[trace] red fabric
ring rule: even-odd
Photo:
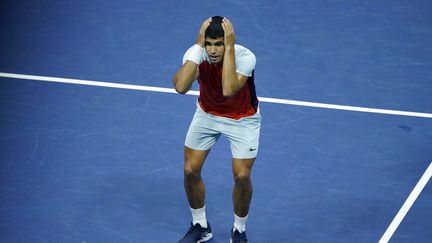
[[[200,92],[199,103],[202,109],[206,112],[214,115],[226,117],[234,119],[238,119],[256,114],[258,104],[258,100],[256,96],[254,82],[254,76],[248,78],[248,80],[244,86],[238,91],[238,93],[231,97],[224,97],[222,91],[222,64],[211,64],[204,60],[199,66],[199,76]]]

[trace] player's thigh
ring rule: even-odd
[[[228,120],[225,127],[224,134],[229,138],[233,158],[242,159],[248,159],[255,158],[257,155],[259,147],[259,143],[261,122],[261,117],[258,113],[254,115],[236,121]]]
[[[218,140],[221,134],[218,129],[219,125],[217,121],[208,114],[201,110],[198,106],[192,121],[187,132],[185,140],[185,146],[194,150],[210,150]]]
[[[255,158],[243,159],[233,158],[232,161],[232,167],[233,173],[235,180],[240,180],[245,179],[250,177],[251,172],[253,165],[255,161]]]
[[[184,154],[185,158],[184,167],[185,174],[187,174],[200,173],[208,154],[210,150],[197,150],[184,146]]]

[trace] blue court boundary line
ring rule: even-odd
[[[116,83],[77,79],[54,77],[8,73],[0,72],[0,77],[9,78],[29,80],[52,82],[61,83],[75,84],[113,88],[146,91],[168,93],[178,93],[172,88],[168,88],[149,86]],[[283,99],[276,98],[258,97],[259,101],[262,102],[300,106],[330,109],[350,111],[383,114],[392,115],[407,116],[432,119],[432,113],[426,113],[406,111],[372,108],[352,106],[341,105],[321,103],[302,101]],[[186,94],[198,96],[200,91],[191,90]]]

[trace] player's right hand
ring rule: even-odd
[[[208,19],[204,21],[200,28],[197,40],[197,44],[202,47],[204,47],[205,43],[205,34],[206,30],[210,24],[212,18],[208,18]]]

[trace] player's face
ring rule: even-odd
[[[212,63],[220,63],[223,61],[224,51],[225,50],[224,45],[224,37],[220,37],[215,39],[211,38],[205,38],[205,48],[211,62]]]

